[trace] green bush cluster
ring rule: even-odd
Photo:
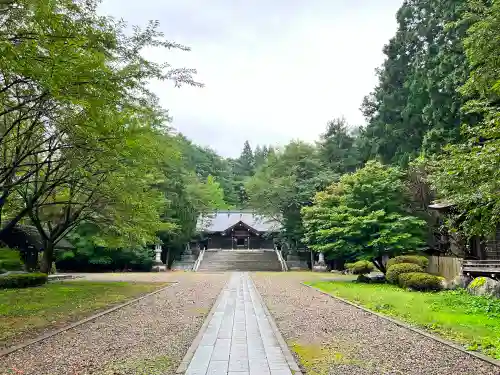
[[[57,270],[62,271],[94,272],[113,271],[131,270],[138,271],[150,271],[154,260],[154,254],[151,249],[115,249],[100,247],[89,247],[78,247],[77,249],[57,254],[55,265],[57,266]]]
[[[387,270],[388,269],[392,266],[396,264],[407,263],[411,263],[416,264],[423,268],[424,269],[426,269],[429,263],[429,262],[428,258],[424,256],[414,255],[402,255],[389,259],[389,260],[386,265]]]
[[[21,273],[17,274],[9,274],[4,276],[0,276],[0,288],[23,288],[33,286],[43,285],[47,282],[48,278],[47,274],[41,273]]]
[[[12,271],[21,270],[23,269],[23,263],[20,257],[19,251],[7,248],[0,248],[0,272]]]
[[[369,273],[373,271],[374,267],[373,263],[370,262],[366,260],[361,260],[351,264],[350,265],[349,269],[353,274],[358,275],[363,275]]]
[[[423,272],[412,272],[408,273],[404,273],[399,275],[398,282],[401,287],[421,291],[437,291],[442,289],[442,278],[438,276],[433,275]]]
[[[398,284],[400,275],[405,273],[422,272],[425,270],[422,267],[416,264],[412,263],[398,263],[400,264],[395,264],[389,267],[386,273],[386,277],[387,281],[393,284]]]

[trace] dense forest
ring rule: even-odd
[[[384,48],[385,62],[376,72],[379,83],[360,105],[367,123],[349,125],[343,117],[327,123],[324,132],[313,145],[296,139],[285,146],[244,144],[239,158],[222,158],[212,149],[198,146],[172,128],[171,118],[148,87],[149,80],[162,80],[176,85],[204,86],[194,79],[196,71],[148,61],[140,52],[145,47],[185,50],[190,48],[164,39],[155,21],[129,35],[123,22],[97,15],[95,1],[10,0],[0,5],[0,196],[0,240],[4,240],[18,226],[34,226],[44,245],[39,268],[48,273],[54,260],[67,268],[112,268],[130,266],[147,269],[152,261],[151,246],[160,239],[171,260],[194,234],[197,216],[218,209],[251,209],[280,221],[283,227],[282,238],[291,248],[307,247],[333,258],[355,259],[366,256],[376,261],[381,256],[415,250],[429,245],[429,232],[436,229],[435,219],[426,207],[435,199],[454,203],[456,215],[449,216],[445,227],[466,237],[490,235],[500,221],[500,60],[500,0],[405,0],[397,13],[398,30]],[[74,250],[56,251],[56,244],[65,237],[76,246]]]
[[[282,221],[285,239],[291,247],[307,246],[313,250],[324,253],[331,259],[370,259],[382,270],[381,258],[435,246],[433,234],[444,230],[464,239],[474,236],[490,238],[500,222],[500,62],[500,0],[405,0],[397,13],[398,30],[384,48],[385,61],[377,71],[378,83],[372,92],[367,94],[361,106],[367,124],[348,124],[341,118],[328,123],[325,131],[314,145],[295,141],[272,153],[247,181],[245,187],[249,206]],[[451,204],[455,207],[442,224],[427,207],[433,199]]]

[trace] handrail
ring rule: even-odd
[[[203,260],[205,249],[202,249],[193,267],[193,272],[197,272],[198,269],[200,265],[202,260]]]
[[[281,250],[275,249],[275,251],[277,255],[278,259],[280,262],[282,269],[283,272],[287,272],[288,271],[288,267],[285,260],[283,258]]]

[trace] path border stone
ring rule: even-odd
[[[183,374],[186,372],[190,362],[199,344],[202,339],[205,332],[212,318],[216,311],[220,301],[223,297],[223,293],[226,289],[229,284],[229,279],[220,292],[199,331],[185,355],[177,369],[175,374]]]
[[[433,340],[457,350],[495,366],[500,367],[500,361],[477,352],[468,351],[459,345],[451,341],[444,339],[412,326],[402,321],[394,319],[371,310],[367,308],[337,296],[330,294],[315,287],[301,282],[301,284],[329,297],[335,299],[359,309],[363,311],[374,315],[385,320],[393,323],[401,327],[419,334]]]
[[[28,340],[22,343],[8,348],[0,351],[0,358],[22,349],[29,346],[45,340],[56,335],[64,332],[81,325],[113,312],[118,310],[149,297],[159,293],[172,286],[178,284],[178,281],[171,281],[165,286],[159,289],[141,296],[137,298],[133,299],[121,304],[100,312],[91,316],[70,324],[60,329],[54,330],[30,340]]]
[[[287,362],[290,369],[296,375],[303,375],[294,357],[279,330],[269,310],[256,286],[252,279],[250,275],[249,279],[257,292],[257,296],[261,303],[264,311],[267,317],[274,334],[279,344]]]

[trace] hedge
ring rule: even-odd
[[[411,263],[416,264],[423,268],[423,269],[427,268],[429,262],[428,258],[424,256],[414,255],[400,255],[402,256],[397,256],[393,258],[389,259],[386,265],[386,269],[388,269],[392,266],[396,264],[407,263]]]
[[[20,254],[18,250],[7,248],[0,248],[0,272],[5,271],[15,271],[23,269],[23,263],[20,257]]]
[[[0,275],[0,288],[23,288],[33,286],[43,285],[47,282],[48,278],[47,274],[41,273],[21,273],[17,274],[9,274],[4,276]]]
[[[404,288],[407,288],[419,291],[438,291],[442,289],[442,278],[438,276],[433,275],[423,272],[412,272],[410,273],[404,273],[399,276],[399,285]]]
[[[19,259],[0,259],[0,271],[13,271],[22,270],[23,268],[23,264],[21,260]]]
[[[386,276],[387,281],[393,284],[397,284],[398,282],[399,275],[406,273],[418,272],[422,272],[425,270],[420,266],[413,263],[401,263],[392,265],[387,269]]]

